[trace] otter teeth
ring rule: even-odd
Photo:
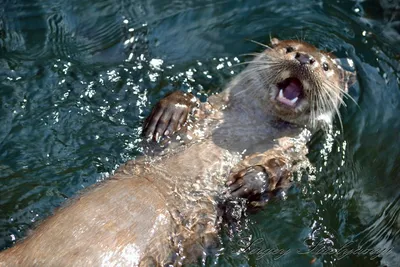
[[[285,98],[283,94],[283,89],[280,89],[279,94],[279,98]]]
[[[298,98],[297,96],[296,98],[295,98],[289,101],[293,104],[295,104],[297,102]]]
[[[289,99],[284,96],[283,89],[280,89],[279,94],[277,98],[278,101],[285,104],[290,106],[294,106],[299,99],[299,97],[296,97],[292,99]]]

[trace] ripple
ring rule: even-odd
[[[27,1],[2,1],[0,8],[0,147],[0,196],[7,196],[0,199],[0,249],[8,246],[25,235],[27,230],[79,190],[107,177],[119,164],[140,154],[141,124],[153,104],[167,93],[174,90],[190,91],[204,100],[211,94],[220,91],[233,75],[244,67],[235,65],[248,60],[240,54],[262,51],[261,47],[245,40],[252,39],[266,44],[270,37],[297,38],[311,42],[344,58],[350,56],[356,63],[359,82],[350,92],[358,101],[358,106],[351,103],[341,109],[344,120],[344,132],[333,131],[332,136],[317,136],[311,146],[310,156],[317,168],[312,171],[315,181],[303,181],[285,201],[273,203],[262,213],[246,218],[243,229],[226,241],[216,257],[211,259],[210,265],[275,266],[353,266],[395,265],[399,260],[399,212],[398,179],[400,153],[396,145],[400,128],[398,113],[400,103],[398,50],[395,25],[397,18],[389,23],[373,1],[285,1],[182,0],[94,1],[61,0]],[[318,243],[336,252],[351,241],[356,247],[360,241],[378,254],[354,255],[343,258],[338,255],[320,255],[311,251]],[[276,248],[291,252],[279,259],[268,253],[258,260],[255,253],[263,249]],[[262,240],[251,252],[242,250],[252,238]],[[388,253],[383,253],[382,248],[392,248]],[[299,255],[297,248],[308,253]]]

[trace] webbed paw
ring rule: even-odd
[[[242,170],[236,173],[231,175],[227,183],[228,189],[232,197],[246,198],[250,201],[261,201],[267,192],[268,188],[268,180],[269,176],[264,167],[257,165],[256,166],[252,166]]]
[[[229,195],[232,197],[244,198],[248,200],[248,206],[251,208],[260,208],[266,205],[270,199],[278,197],[282,199],[285,195],[285,190],[289,187],[291,183],[289,174],[285,169],[278,172],[276,170],[271,172],[271,168],[267,170],[265,166],[259,165],[250,166],[230,175],[227,183]]]
[[[166,136],[170,136],[176,132],[180,130],[187,120],[189,114],[196,105],[198,103],[196,98],[192,94],[177,91],[168,95],[158,102],[145,122],[143,129],[143,133],[146,137],[159,141],[161,137]]]

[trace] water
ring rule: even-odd
[[[148,114],[152,105],[169,91],[176,90],[192,91],[204,100],[209,93],[218,92],[241,67],[234,65],[245,59],[242,54],[260,51],[261,47],[247,40],[251,39],[267,43],[270,37],[303,39],[341,57],[350,57],[355,61],[359,82],[349,93],[357,100],[358,106],[347,99],[347,108],[341,108],[344,124],[342,133],[338,122],[328,137],[316,136],[311,144],[310,157],[316,167],[315,181],[298,183],[285,201],[275,202],[262,212],[248,217],[241,232],[232,237],[224,233],[224,252],[207,260],[206,265],[246,266],[398,266],[400,259],[400,195],[399,191],[400,151],[398,147],[400,127],[399,52],[398,14],[393,11],[384,11],[376,1],[288,1],[143,0],[129,1],[2,1],[0,5],[0,167],[0,249],[8,247],[21,238],[40,220],[47,217],[61,204],[80,190],[105,178],[122,163],[140,154],[140,129],[143,118]],[[250,244],[246,241],[251,234],[256,242]]]

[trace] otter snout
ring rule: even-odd
[[[296,52],[295,59],[299,61],[301,65],[303,65],[307,64],[312,65],[314,62],[315,64],[315,59],[310,55],[306,53],[298,52]]]

